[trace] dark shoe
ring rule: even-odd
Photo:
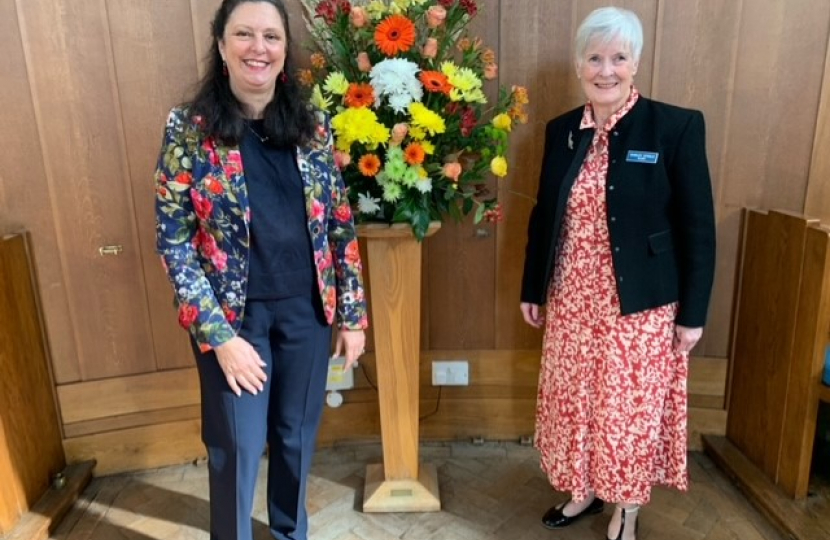
[[[558,529],[566,527],[570,525],[584,516],[596,514],[602,512],[604,505],[602,500],[595,497],[593,501],[581,512],[573,516],[567,516],[563,514],[563,509],[570,500],[549,509],[544,515],[542,519],[542,525],[549,529]]]
[[[622,540],[623,534],[625,527],[627,514],[633,514],[632,518],[636,520],[634,524],[635,530],[635,539],[638,534],[639,525],[638,514],[639,506],[631,509],[621,509],[621,520],[620,527],[618,535],[614,539],[607,537],[607,540]]]

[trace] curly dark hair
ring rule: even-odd
[[[285,28],[287,45],[283,72],[287,75],[277,80],[277,91],[264,110],[264,134],[269,137],[269,142],[275,146],[294,146],[307,141],[314,135],[315,119],[296,77],[292,51],[292,45],[287,12],[281,0],[223,0],[214,17],[211,28],[212,42],[206,61],[207,69],[205,75],[199,83],[194,97],[190,103],[191,113],[203,117],[203,126],[206,132],[228,143],[235,144],[242,139],[247,122],[242,105],[231,91],[229,79],[223,70],[223,62],[219,49],[219,41],[223,38],[226,25],[231,14],[239,5],[248,2],[263,2],[273,5],[278,11]]]

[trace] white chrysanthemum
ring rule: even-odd
[[[423,178],[417,181],[415,185],[416,189],[422,193],[429,193],[432,189],[432,182],[431,178],[427,177],[428,178]]]
[[[358,207],[359,213],[369,215],[377,214],[381,208],[379,204],[380,199],[372,197],[368,194],[358,193]]]
[[[392,58],[376,63],[370,72],[371,83],[376,93],[375,107],[379,107],[383,96],[387,97],[390,107],[398,113],[404,113],[411,102],[421,100],[423,96],[423,86],[416,76],[420,69],[416,63],[407,60],[398,58]]]

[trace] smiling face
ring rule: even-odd
[[[259,1],[248,1],[240,4],[231,12],[224,30],[222,39],[218,43],[220,53],[227,67],[231,89],[239,101],[247,104],[268,101],[273,97],[276,85],[276,79],[283,69],[286,55],[287,41],[284,23],[276,7],[269,2]]]
[[[606,119],[624,105],[629,96],[638,64],[634,59],[629,46],[618,38],[604,44],[601,40],[592,40],[585,49],[585,53],[577,62],[577,71],[584,93],[593,106],[595,117],[602,120]]]

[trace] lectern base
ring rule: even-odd
[[[421,464],[418,479],[386,480],[382,463],[367,466],[363,505],[363,512],[432,512],[441,510],[436,466],[427,464]]]

